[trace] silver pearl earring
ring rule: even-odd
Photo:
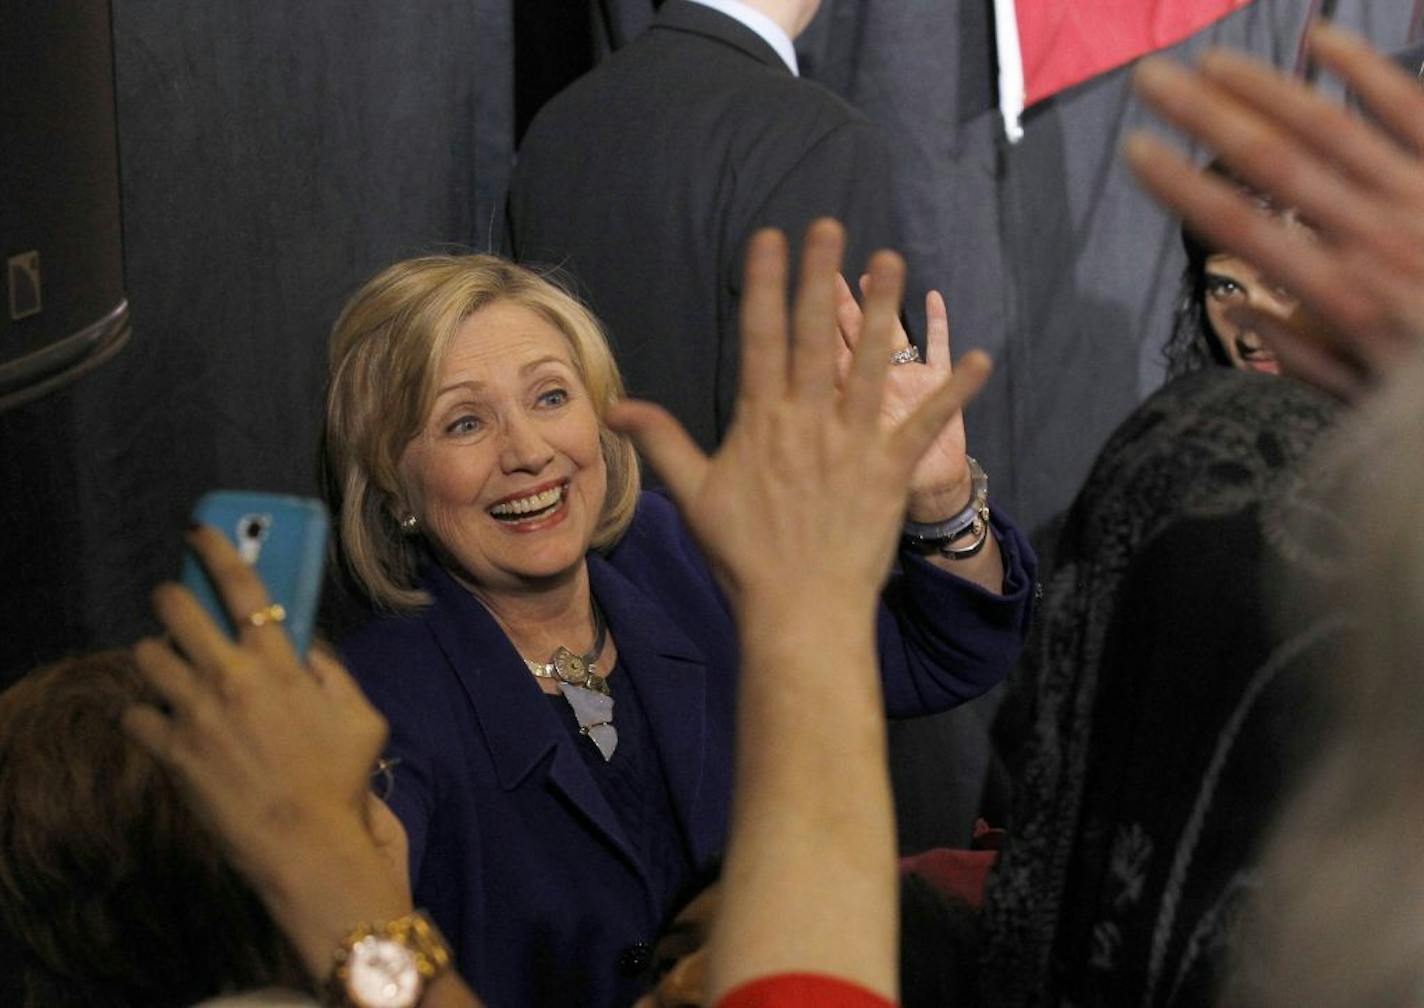
[[[413,535],[419,530],[419,519],[412,513],[408,513],[399,519],[399,526],[402,532],[407,535]]]

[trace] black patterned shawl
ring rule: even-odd
[[[1289,632],[1279,628],[1271,598],[1300,555],[1272,514],[1284,492],[1297,499],[1293,474],[1336,412],[1332,403],[1293,381],[1215,367],[1176,380],[1145,402],[1111,437],[1067,517],[1038,626],[1009,695],[1026,731],[1014,770],[1014,794],[1006,847],[991,879],[983,923],[981,994],[988,1005],[1207,1004],[1261,832],[1268,823],[1309,717],[1297,665],[1318,659],[1333,631],[1316,623]]]

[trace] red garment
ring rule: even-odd
[[[717,1008],[800,1008],[807,1005],[816,1008],[895,1008],[895,1003],[857,984],[837,978],[818,974],[790,973],[760,978],[741,985],[728,993],[718,1003]]]
[[[1030,105],[1079,82],[1176,43],[1217,20],[1245,6],[1250,0],[1018,0],[1013,4],[1020,39],[1026,103]]]
[[[1023,136],[1021,118],[1025,108],[1076,84],[1174,44],[1244,6],[1252,0],[993,0],[1001,111],[1007,137],[1015,142]]]
[[[935,848],[916,855],[901,858],[899,863],[900,873],[918,875],[938,891],[962,901],[977,910],[982,908],[988,875],[998,856],[998,850],[969,850],[942,848]]]

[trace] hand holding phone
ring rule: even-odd
[[[238,552],[263,581],[273,602],[280,605],[285,613],[282,624],[298,654],[305,656],[313,632],[322,584],[328,521],[324,506],[314,499],[258,492],[214,491],[202,496],[192,514],[193,522],[213,527],[233,543]],[[185,553],[181,581],[190,590],[214,621],[235,638],[235,629],[208,574],[191,550]]]

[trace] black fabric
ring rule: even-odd
[[[796,79],[762,38],[720,12],[683,0],[669,0],[649,29],[548,104],[534,120],[520,150],[509,198],[510,239],[515,257],[566,270],[606,326],[630,392],[667,405],[706,449],[714,446],[730,421],[740,349],[737,308],[746,242],[757,228],[777,225],[797,242],[811,220],[824,215],[841,218],[848,228],[847,268],[853,279],[873,249],[893,244],[890,149],[871,123],[818,84]]]
[[[1263,514],[1254,506],[1227,516],[1183,520],[1137,556],[1121,584],[1122,603],[1110,630],[1095,707],[1077,844],[1069,862],[1053,967],[1064,999],[1076,1005],[1148,1004],[1215,1006],[1244,900],[1249,893],[1262,839],[1319,734],[1310,674],[1328,662],[1339,637],[1334,623],[1284,637],[1275,629],[1269,573],[1275,564],[1262,537]]]
[[[1281,591],[1313,573],[1299,566],[1278,507],[1336,410],[1321,394],[1291,381],[1226,369],[1209,369],[1177,380],[1144,403],[1109,441],[1067,518],[1039,624],[1006,704],[1027,732],[1013,766],[1015,791],[1005,847],[991,879],[986,907],[983,988],[994,1005],[1211,1004],[1217,971],[1260,836],[1300,744],[1309,740],[1302,671],[1326,652],[1337,628],[1330,624],[1278,625],[1272,602]]]

